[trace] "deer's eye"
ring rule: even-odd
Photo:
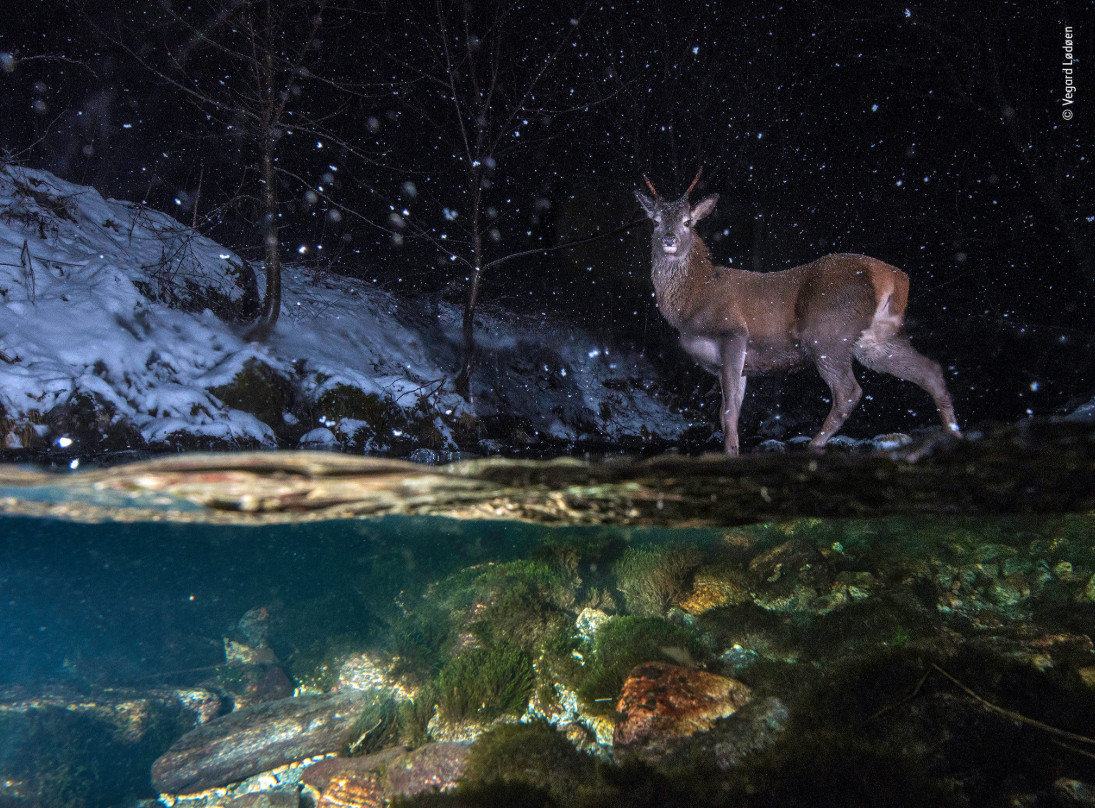
[[[693,223],[692,219],[689,217],[685,217],[682,221],[683,226],[687,228],[691,228]]]

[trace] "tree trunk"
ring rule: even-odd
[[[281,278],[280,241],[277,222],[278,211],[275,174],[276,122],[278,115],[275,111],[274,82],[275,70],[272,50],[267,46],[262,70],[258,78],[263,90],[262,135],[262,206],[265,267],[266,277],[266,292],[262,312],[246,336],[248,340],[263,342],[271,335],[279,317],[281,305]],[[271,26],[269,9],[267,7],[267,28]]]
[[[474,334],[474,317],[476,309],[483,266],[481,222],[480,221],[481,186],[480,170],[476,159],[471,171],[473,201],[472,205],[471,232],[473,263],[462,321],[463,355],[462,365],[454,384],[456,392],[471,403],[470,378],[473,369],[476,349]]]
[[[247,334],[247,340],[264,342],[271,334],[279,317],[281,305],[281,277],[280,242],[277,224],[277,199],[275,185],[274,158],[274,148],[272,139],[267,138],[263,154],[263,184],[262,203],[264,223],[264,248],[266,283],[265,297],[262,312]]]

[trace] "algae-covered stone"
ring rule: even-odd
[[[696,572],[690,589],[678,602],[679,607],[688,614],[698,616],[718,607],[733,606],[748,602],[751,598],[748,588],[741,573],[728,568],[714,567],[705,567]]]

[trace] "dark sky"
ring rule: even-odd
[[[578,249],[504,260],[511,254],[616,230],[639,215],[631,193],[646,172],[664,194],[678,195],[702,165],[701,193],[720,193],[718,210],[702,229],[717,260],[749,268],[781,269],[830,251],[865,252],[902,267],[913,278],[910,318],[927,322],[977,318],[1033,330],[1090,336],[1095,222],[1095,78],[1095,12],[1082,2],[875,2],[857,8],[827,3],[557,2],[470,3],[380,2],[353,10],[312,2],[77,3],[21,2],[0,35],[0,142],[6,157],[173,213],[248,255],[261,254],[259,194],[264,93],[257,66],[271,65],[274,102],[284,100],[275,136],[284,254],[408,290],[440,290],[459,299],[478,246],[487,299],[627,329],[651,325],[645,223]],[[1067,32],[1071,31],[1074,104],[1066,105]]]

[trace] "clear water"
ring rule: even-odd
[[[588,605],[673,637],[638,651],[658,660],[737,677],[761,695],[783,699],[792,718],[774,744],[736,767],[639,769],[632,794],[621,771],[598,763],[600,796],[582,804],[714,803],[734,795],[741,805],[792,804],[818,793],[817,804],[864,801],[888,767],[908,768],[897,780],[904,793],[883,804],[974,804],[1017,795],[1053,795],[1095,783],[1095,761],[1085,740],[1095,721],[1095,516],[1088,514],[827,520],[808,519],[713,529],[617,528],[395,516],[250,526],[185,522],[199,507],[159,495],[13,486],[0,493],[27,502],[93,505],[97,522],[7,514],[0,522],[0,806],[93,806],[149,804],[157,797],[148,774],[153,760],[188,728],[174,719],[106,720],[94,707],[193,689],[219,693],[222,713],[254,687],[269,687],[269,697],[331,689],[340,665],[363,651],[383,660],[418,653],[427,661],[402,673],[427,685],[468,642],[524,647],[542,677],[556,664],[557,682],[589,696],[589,713],[611,716],[620,682],[591,685],[558,661],[577,651],[588,663],[604,651],[577,637],[576,615]],[[269,650],[261,665],[251,665],[228,650],[227,641]],[[396,726],[369,749],[427,740]],[[258,668],[284,673],[283,689],[253,679]],[[481,788],[455,804],[493,804]],[[133,504],[165,518],[132,522]],[[984,702],[937,674],[942,666]],[[538,785],[540,804],[565,804]],[[1023,719],[1081,737],[1066,740]],[[664,802],[650,802],[651,783],[658,783]]]

